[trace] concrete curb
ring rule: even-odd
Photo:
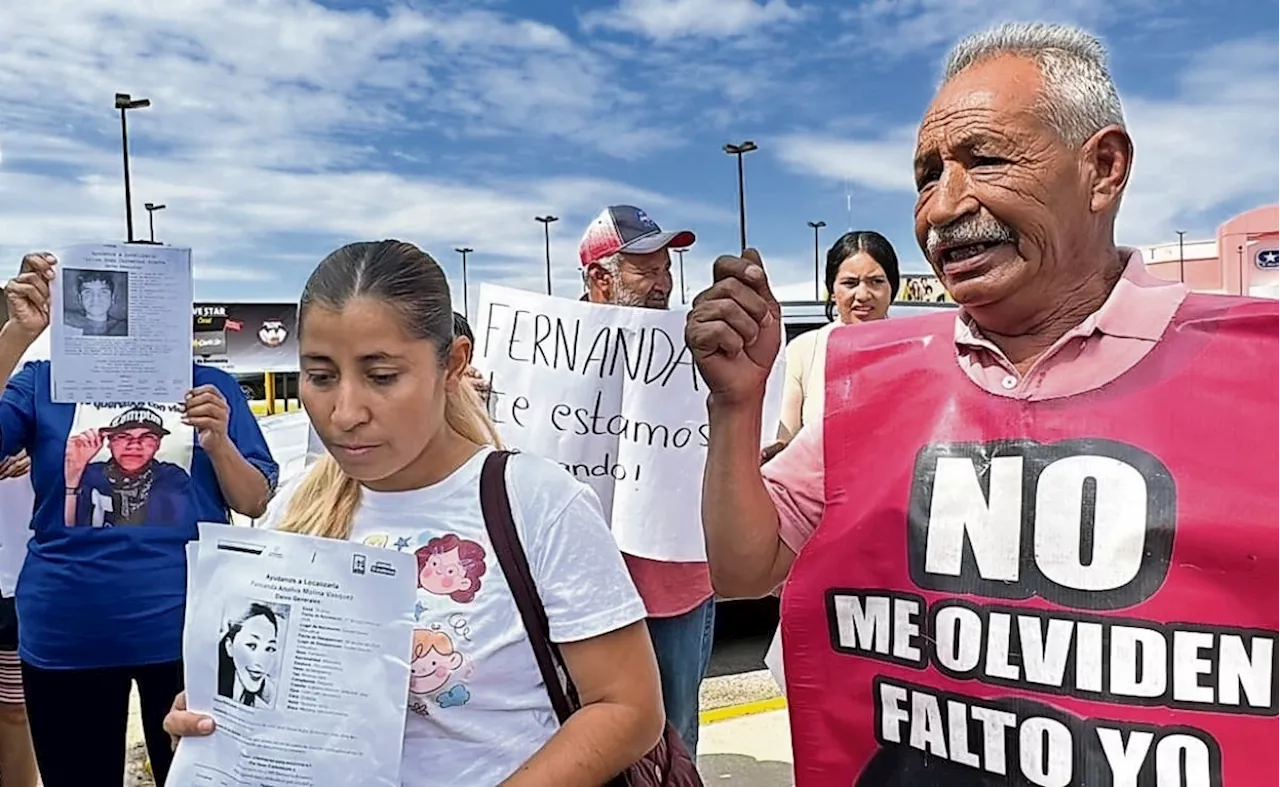
[[[731,705],[702,711],[699,715],[700,725],[706,725],[738,718],[785,709],[787,705],[784,697],[775,697],[773,698]]]

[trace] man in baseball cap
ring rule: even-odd
[[[619,205],[606,208],[588,227],[580,243],[579,252],[586,289],[584,300],[600,303],[662,309],[668,308],[672,287],[670,249],[690,247],[695,241],[695,234],[689,230],[664,231],[643,211],[633,206]]]
[[[709,666],[714,626],[714,598],[706,563],[672,562],[654,560],[624,553],[623,557],[648,613],[647,624],[658,662],[665,709],[668,719],[676,728],[690,754],[697,755],[700,686]],[[667,310],[672,289],[670,248],[686,248],[696,241],[691,230],[665,232],[643,211],[630,205],[608,207],[590,224],[578,248],[587,292],[582,299],[595,303]],[[696,519],[688,524],[692,529],[700,527]]]

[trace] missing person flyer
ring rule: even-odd
[[[215,718],[216,731],[207,738],[186,738],[179,744],[170,777],[173,784],[219,787],[343,787],[354,784],[398,787],[410,669],[416,583],[415,556],[336,540],[224,525],[200,524],[200,540],[188,548],[189,568],[184,655],[188,708]]]

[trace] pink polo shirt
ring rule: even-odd
[[[623,557],[639,594],[644,602],[649,618],[671,618],[691,612],[713,596],[709,571],[706,562],[679,563],[659,561],[623,553]]]
[[[1140,252],[1122,247],[1127,262],[1122,277],[1101,308],[1063,336],[1022,375],[994,344],[984,338],[962,309],[957,317],[954,337],[957,363],[975,384],[990,394],[1032,401],[1074,396],[1106,385],[1133,367],[1156,345],[1188,292],[1183,284],[1159,279],[1146,272]],[[766,487],[778,512],[782,541],[797,554],[821,521],[825,505],[824,492],[823,431],[821,422],[804,426],[792,443],[762,469]],[[839,332],[831,340],[840,341]]]

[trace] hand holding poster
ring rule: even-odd
[[[217,730],[207,738],[184,738],[177,751],[170,775],[170,783],[230,787],[251,784],[267,787],[337,787],[354,784],[399,787],[417,577],[414,555],[333,540],[223,525],[200,524],[200,541],[188,547],[188,598],[183,645],[188,708],[214,717]]]
[[[706,560],[700,521],[701,487],[708,433],[706,406],[707,389],[684,342],[685,312],[598,305],[487,285],[481,288],[475,365],[491,379],[490,411],[509,446],[554,459],[597,492],[622,552],[675,563]],[[784,356],[780,352],[769,380],[761,436],[773,436],[780,414]]]

